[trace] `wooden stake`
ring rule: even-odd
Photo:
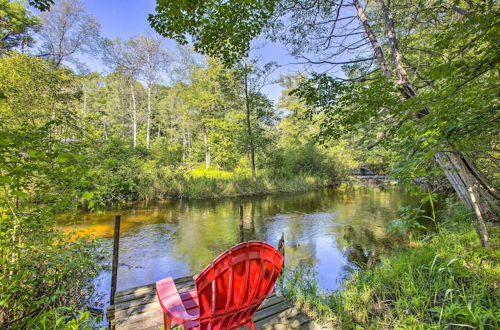
[[[239,207],[239,222],[240,238],[240,242],[244,242],[244,238],[243,215],[243,207],[241,204]]]
[[[285,245],[284,232],[283,232],[279,241],[278,242],[278,250],[285,258]]]
[[[113,250],[112,272],[111,277],[111,286],[110,301],[110,305],[114,305],[114,301],[117,285],[117,273],[118,267],[119,245],[120,225],[121,219],[121,215],[115,215],[114,233]]]

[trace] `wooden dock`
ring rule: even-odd
[[[162,311],[157,299],[155,284],[151,284],[116,292],[115,299],[115,304],[109,307],[107,312],[107,316],[112,328],[117,329],[163,329],[163,316]],[[254,320],[257,329],[321,329],[318,325],[313,322],[303,313],[282,297],[274,294],[266,299],[254,316]],[[194,288],[194,282],[192,277],[182,277],[174,280],[179,291],[187,290]]]

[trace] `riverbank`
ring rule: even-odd
[[[100,143],[99,148],[93,153],[89,151],[88,163],[90,168],[79,189],[90,207],[111,204],[127,201],[150,200],[160,200],[180,198],[189,198],[196,199],[260,195],[283,192],[301,192],[338,184],[346,179],[351,170],[344,161],[313,146],[279,149],[273,154],[262,156],[256,169],[256,177],[253,178],[247,157],[243,157],[229,167],[214,163],[207,170],[206,163],[182,161],[182,154],[171,155],[166,148],[154,147],[150,149],[134,148],[122,141],[111,140]]]
[[[303,192],[337,185],[336,178],[327,178],[319,176],[303,174],[300,173],[292,176],[280,177],[273,176],[268,173],[264,172],[253,179],[250,174],[245,171],[233,172],[210,170],[187,170],[182,172],[174,173],[164,180],[154,182],[153,180],[148,184],[143,184],[139,194],[139,199],[156,199],[158,200],[176,198],[184,198],[199,199],[264,195],[276,193],[286,193]]]
[[[394,328],[449,328],[458,327],[491,329],[500,327],[500,293],[499,289],[500,267],[500,236],[498,228],[492,228],[491,233],[492,250],[486,250],[482,248],[475,232],[464,215],[456,211],[447,213],[445,224],[438,233],[410,242],[382,259],[380,263],[371,269],[360,269],[351,274],[350,279],[344,282],[339,290],[328,292],[319,289],[313,273],[306,269],[289,270],[281,286],[281,290],[285,296],[296,301],[312,317],[328,328],[367,329]]]
[[[124,202],[143,201],[160,201],[182,199],[214,199],[238,197],[259,196],[282,193],[293,193],[306,192],[329,187],[335,187],[339,185],[339,181],[317,176],[300,174],[289,177],[273,177],[267,174],[260,174],[254,180],[250,175],[221,171],[194,171],[188,170],[171,172],[160,178],[139,178],[138,182],[127,189],[115,190],[106,186],[104,190],[96,190],[82,194],[86,198],[80,202],[84,208],[91,209]]]

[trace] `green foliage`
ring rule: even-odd
[[[358,270],[343,285],[341,290],[325,293],[315,288],[308,274],[303,281],[303,273],[309,271],[301,269],[291,271],[285,276],[283,292],[305,306],[309,313],[327,327],[352,329],[356,328],[371,329],[386,328],[445,328],[464,327],[494,329],[500,325],[500,295],[496,287],[500,272],[499,257],[497,252],[482,249],[474,231],[464,223],[467,218],[454,212],[445,216],[455,218],[453,227],[447,227],[431,239],[414,243],[412,248],[401,248],[391,255],[383,259],[381,264],[372,269]],[[492,233],[492,243],[499,248],[498,229]]]
[[[340,176],[332,160],[326,157],[313,147],[299,150],[277,151],[273,157],[283,152],[287,158],[285,164],[280,157],[264,164],[266,169],[261,171],[256,180],[252,180],[250,171],[244,162],[246,168],[236,167],[231,171],[213,170],[205,170],[201,164],[194,168],[181,163],[182,151],[179,146],[168,144],[163,140],[159,140],[159,145],[153,144],[152,149],[132,148],[129,143],[120,140],[104,141],[91,158],[91,168],[85,181],[89,184],[78,187],[84,192],[83,197],[90,202],[87,207],[92,208],[100,205],[138,199],[160,199],[184,197],[191,198],[202,198],[262,194],[276,192],[291,192],[308,190],[336,183]]]
[[[45,11],[50,9],[50,7],[54,4],[54,0],[28,0],[28,3],[41,11]]]
[[[276,286],[278,292],[290,301],[293,301],[313,319],[327,319],[331,317],[331,311],[330,306],[326,303],[327,298],[326,294],[320,289],[317,278],[317,274],[312,268],[305,266],[298,266],[291,269],[285,268],[282,274],[278,279]]]
[[[295,148],[279,149],[269,155],[266,163],[266,167],[271,175],[277,177],[290,178],[298,174],[315,176],[328,180],[332,184],[337,183],[341,177],[341,165],[335,160],[321,152],[318,148],[313,145],[306,145]]]
[[[151,143],[149,148],[144,148],[144,124],[137,120],[138,134],[138,146],[134,148],[130,136],[134,126],[130,87],[122,73],[115,72],[105,77],[90,75],[78,77],[85,89],[86,111],[79,116],[84,123],[88,133],[96,140],[85,148],[91,170],[86,175],[85,183],[79,187],[89,208],[109,203],[140,199],[159,199],[173,197],[212,197],[256,194],[277,191],[299,191],[336,183],[347,174],[342,158],[317,147],[303,139],[300,146],[288,137],[301,133],[301,125],[315,125],[303,123],[306,119],[294,118],[297,126],[289,126],[281,133],[278,126],[280,119],[271,101],[259,91],[258,85],[267,71],[267,66],[261,69],[254,64],[234,69],[225,69],[218,60],[209,59],[204,63],[189,64],[185,71],[185,81],[179,81],[170,87],[155,85],[154,111],[152,116]],[[136,117],[141,118],[145,96],[144,89],[137,82],[133,88],[137,105]],[[254,149],[258,176],[250,183],[250,154]],[[245,77],[247,81],[248,99],[245,91]],[[275,149],[273,143],[278,143],[280,147]],[[284,101],[290,96],[283,95]]]
[[[93,156],[88,160],[92,163],[91,170],[87,172],[88,178],[84,181],[89,183],[81,189],[94,193],[94,201],[102,203],[118,202],[123,201],[139,199],[138,184],[138,177],[141,171],[141,165],[147,161],[147,150],[140,148],[133,148],[127,141],[117,140],[112,140],[101,143],[99,148],[95,149],[95,145],[92,145],[89,153]]]
[[[28,322],[27,326],[32,329],[42,330],[53,328],[69,330],[92,329],[96,329],[96,317],[87,310],[79,310],[75,313],[76,308],[61,307],[61,308],[47,312],[37,319]]]
[[[193,42],[195,50],[214,57],[218,57],[228,64],[234,64],[243,56],[248,56],[250,41],[257,36],[273,13],[276,1],[272,0],[244,1],[228,1],[224,2],[214,1],[180,1],[156,0],[156,14],[150,15],[148,19],[152,27],[161,35],[174,39],[182,44],[186,44],[189,36]]]
[[[33,41],[31,34],[38,26],[38,18],[30,14],[22,4],[14,1],[4,0],[0,0],[0,54],[10,49],[18,47],[29,47]]]
[[[74,211],[77,206],[75,202],[80,192],[75,188],[83,182],[82,174],[86,169],[81,144],[67,140],[79,130],[71,124],[75,115],[67,108],[74,98],[71,81],[65,70],[54,70],[43,60],[13,53],[0,58],[0,186],[0,304],[0,323],[21,328],[35,323],[64,306],[84,307],[93,292],[92,279],[100,269],[96,243],[83,238],[68,235],[53,229],[56,214]],[[54,325],[55,319],[49,319]]]
[[[425,211],[419,208],[408,207],[404,207],[400,209],[400,214],[401,212],[400,218],[390,221],[387,230],[390,233],[398,231],[401,234],[406,234],[410,230],[417,229],[421,229],[425,228],[418,220],[422,215]]]

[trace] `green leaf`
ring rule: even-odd
[[[20,197],[27,197],[30,195],[22,191],[16,190],[17,191],[12,191],[12,195]]]
[[[63,156],[59,156],[56,158],[56,162],[61,163],[63,163],[67,161],[68,159],[68,158]]]
[[[94,192],[84,192],[83,197],[85,200],[89,200],[94,196]]]

